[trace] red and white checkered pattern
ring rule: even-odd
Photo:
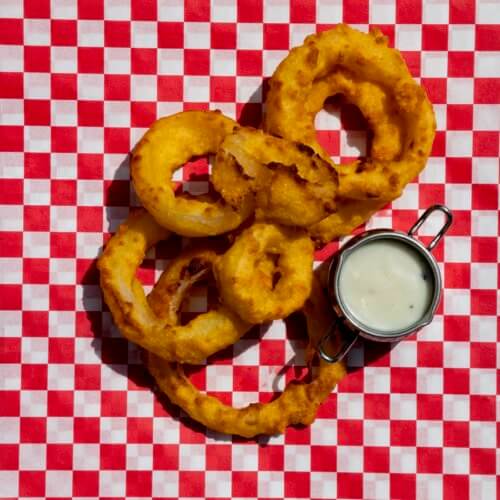
[[[500,8],[495,0],[412,1],[406,0],[212,0],[1,0],[0,15],[0,498],[119,498],[130,497],[193,498],[320,498],[492,500],[499,487],[498,430],[499,246]],[[179,410],[154,398],[136,348],[121,338],[101,300],[94,260],[103,243],[137,201],[130,189],[127,152],[155,118],[184,109],[217,108],[247,124],[258,125],[262,114],[262,84],[283,57],[308,34],[342,21],[364,30],[378,24],[402,52],[414,76],[427,88],[437,114],[438,130],[429,166],[392,206],[376,215],[368,226],[407,229],[422,210],[433,203],[446,203],[455,213],[455,224],[435,253],[444,274],[444,298],[432,325],[389,351],[382,345],[359,346],[349,357],[351,372],[321,409],[312,427],[288,430],[284,436],[250,441],[213,434],[186,418]],[[265,401],[293,375],[293,368],[277,374],[287,362],[303,363],[299,331],[276,322],[260,341],[257,331],[214,360],[206,369],[192,370],[195,384],[238,406],[257,399]],[[335,158],[346,160],[364,151],[364,133],[357,118],[347,111],[318,115],[319,136]],[[157,246],[139,274],[149,287],[166,261],[179,249],[179,240]],[[191,174],[207,174],[206,162],[197,162],[178,172],[177,180],[188,180]],[[190,303],[191,312],[207,307],[201,290]],[[439,220],[425,226],[424,237],[435,233]],[[333,244],[317,258],[324,260],[338,245]],[[199,180],[188,187],[199,192]]]

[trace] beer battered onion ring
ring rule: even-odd
[[[208,428],[221,433],[234,434],[249,438],[262,434],[273,435],[284,432],[287,426],[300,424],[309,425],[314,421],[319,407],[328,397],[336,385],[346,374],[344,363],[329,364],[321,360],[317,370],[313,375],[311,366],[318,343],[333,321],[330,308],[319,282],[314,278],[312,293],[305,303],[303,310],[306,320],[309,339],[306,358],[309,366],[309,381],[291,381],[278,397],[269,403],[254,403],[242,408],[236,408],[226,405],[216,398],[203,393],[196,388],[187,377],[181,364],[166,362],[152,352],[147,353],[147,366],[161,391],[175,404],[181,408],[192,418]],[[168,296],[159,294],[151,301],[159,305],[170,302]],[[166,273],[173,279],[175,275],[167,269]]]
[[[334,29],[307,37],[303,45],[291,50],[289,54],[279,65],[272,77],[266,103],[265,130],[289,140],[305,143],[327,160],[328,154],[317,141],[313,118],[321,108],[325,96],[343,92],[366,114],[375,134],[371,155],[348,165],[334,165],[339,174],[338,211],[312,227],[310,232],[313,237],[324,242],[350,232],[357,224],[365,221],[373,212],[400,195],[404,186],[422,170],[430,153],[435,132],[435,120],[432,107],[422,87],[413,80],[403,59],[398,51],[388,47],[386,37],[377,29],[366,35],[345,25],[339,25]],[[385,122],[380,122],[375,118],[381,114],[376,110],[387,111]],[[363,200],[356,211],[350,200]],[[357,86],[360,81],[373,84],[368,87]],[[347,200],[345,211],[342,200]],[[375,93],[374,86],[380,88]]]
[[[401,118],[396,110],[394,101],[380,85],[355,77],[349,70],[338,70],[314,82],[307,103],[309,109],[315,115],[323,108],[325,100],[329,97],[336,94],[342,94],[348,102],[358,107],[373,133],[370,150],[371,157],[380,160],[393,160],[401,153],[403,137],[402,123]],[[361,198],[366,197],[367,193],[360,193]]]
[[[215,188],[230,205],[238,208],[249,195],[254,198],[256,219],[292,226],[305,227],[320,221],[335,210],[335,201],[338,183],[337,174],[331,165],[308,147],[268,135],[261,131],[247,126],[237,129],[225,138],[217,154],[212,171],[212,181]]]
[[[253,206],[246,204],[241,205],[236,209],[219,200],[206,201],[200,197],[196,198],[185,194],[176,195],[171,181],[173,173],[192,158],[216,153],[223,140],[236,127],[237,123],[216,111],[186,111],[157,120],[148,130],[132,152],[131,165],[131,174],[135,190],[142,203],[160,225],[180,235],[194,237],[217,235],[234,229],[253,213]]]
[[[286,317],[293,312],[301,308],[311,291],[313,256],[313,243],[305,233],[281,226],[270,224],[256,223],[241,233],[230,248],[215,264],[215,275],[222,301],[247,322],[255,324]],[[263,258],[267,264],[271,259],[277,263],[270,280],[263,280],[260,273],[254,272]]]
[[[100,282],[104,297],[116,324],[125,337],[149,351],[155,352],[158,356],[166,360],[200,364],[210,355],[234,343],[251,327],[225,306],[221,305],[217,309],[198,316],[184,326],[171,326],[167,319],[157,315],[159,305],[150,307],[142,286],[136,276],[137,270],[149,248],[169,235],[168,231],[158,225],[152,217],[144,210],[140,209],[129,217],[107,244],[98,262],[100,273]],[[214,265],[218,258],[215,253],[206,251],[203,257],[207,263]],[[166,281],[161,278],[157,287],[160,291],[168,287]]]

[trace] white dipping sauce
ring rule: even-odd
[[[387,332],[405,329],[420,320],[428,309],[433,293],[433,281],[432,272],[429,266],[416,250],[409,245],[389,239],[371,241],[353,251],[344,261],[339,275],[339,291],[340,299],[355,318],[368,327]]]

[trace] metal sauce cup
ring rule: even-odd
[[[444,205],[435,205],[428,208],[407,233],[386,229],[378,229],[367,231],[353,238],[336,253],[331,262],[328,273],[328,294],[337,319],[318,345],[318,353],[323,360],[332,363],[339,361],[344,357],[355,343],[359,337],[379,342],[393,342],[401,340],[416,332],[430,323],[440,302],[442,283],[441,274],[437,263],[431,252],[449,228],[452,222],[452,212]],[[347,258],[363,246],[376,240],[394,241],[409,247],[411,251],[416,252],[428,268],[427,274],[432,280],[432,293],[427,309],[420,319],[403,329],[389,331],[376,329],[361,322],[349,308],[343,300],[339,284],[342,267]],[[431,214],[436,211],[441,211],[445,216],[445,221],[443,226],[427,247],[414,237],[417,231]],[[332,354],[327,352],[326,346],[329,338],[339,330],[343,340],[336,353]]]

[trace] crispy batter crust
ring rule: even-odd
[[[229,204],[237,207],[249,197],[253,199],[256,207],[256,219],[291,226],[306,227],[319,221],[334,211],[338,185],[337,173],[330,164],[306,146],[268,135],[261,131],[248,127],[240,127],[225,138],[216,156],[216,160],[212,171],[212,181],[215,188]]]
[[[302,46],[292,49],[289,54],[280,64],[272,77],[266,103],[265,130],[286,139],[304,142],[328,161],[328,154],[316,140],[314,118],[327,95],[342,93],[360,108],[374,129],[375,137],[371,154],[364,162],[356,161],[349,165],[334,165],[339,174],[339,188],[338,211],[311,227],[310,232],[317,241],[326,242],[336,237],[350,233],[356,226],[365,221],[378,209],[401,194],[402,190],[423,168],[430,153],[435,132],[435,120],[432,107],[423,88],[413,80],[399,51],[388,47],[386,37],[377,29],[366,35],[341,23],[334,29],[307,37]],[[353,205],[352,200],[361,200]]]
[[[346,373],[345,367],[343,363],[330,364],[320,361],[319,369],[313,374],[309,374],[312,379],[308,382],[302,381],[289,383],[281,394],[269,404],[255,403],[243,408],[236,408],[226,405],[216,398],[202,393],[191,383],[185,374],[181,364],[166,362],[150,352],[147,359],[148,368],[159,387],[173,403],[179,406],[191,417],[209,428],[219,432],[238,435],[249,438],[262,434],[272,435],[284,432],[287,426],[299,424],[308,425],[314,421],[319,407]],[[315,278],[312,292],[303,309],[306,318],[309,341],[307,352],[307,361],[311,362],[318,342],[329,327],[333,319],[327,302],[319,282]],[[159,295],[154,300],[162,300]],[[164,295],[163,301],[168,300]]]
[[[156,223],[154,219],[144,210],[140,209],[129,217],[107,244],[103,253],[98,262],[100,273],[100,282],[104,297],[116,323],[123,335],[131,341],[167,360],[175,360],[196,364],[202,363],[208,356],[232,344],[246,332],[250,326],[229,309],[221,305],[217,309],[198,316],[185,326],[172,326],[167,318],[157,314],[159,306],[150,307],[142,286],[135,274],[148,249],[160,240],[168,237],[168,232]],[[218,258],[215,253],[207,251],[204,258],[213,265]],[[169,287],[164,278],[159,279],[158,291]]]
[[[236,209],[219,200],[206,201],[200,197],[195,198],[180,194],[176,196],[171,179],[174,171],[181,167],[192,158],[216,153],[223,140],[236,127],[236,122],[216,111],[186,111],[157,120],[148,130],[132,152],[131,165],[131,173],[134,187],[142,203],[160,225],[180,235],[194,237],[216,235],[235,229],[253,212],[253,206],[241,205]]]
[[[304,232],[270,224],[256,223],[241,233],[231,247],[216,264],[215,269],[219,292],[224,303],[249,323],[259,323],[284,317],[301,308],[311,292],[313,255],[313,242]],[[276,267],[272,266],[277,283],[273,283],[273,276],[262,279],[261,273],[255,271],[262,259],[275,257]]]

